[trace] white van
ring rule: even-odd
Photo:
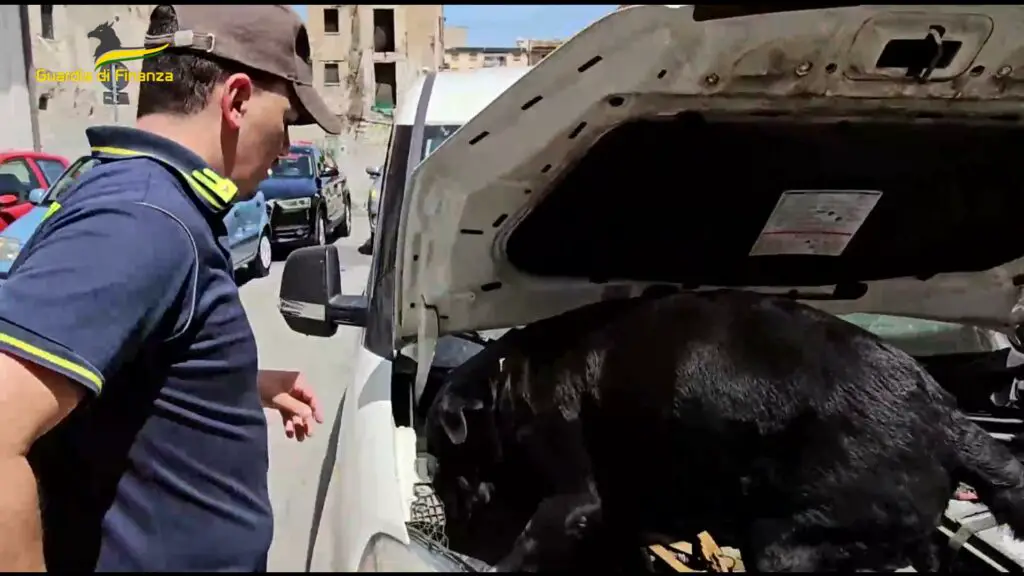
[[[745,7],[637,5],[616,11],[594,23],[519,78],[514,68],[429,75],[401,108],[390,146],[371,274],[364,296],[341,295],[337,254],[332,246],[299,250],[290,256],[283,271],[281,311],[292,330],[329,337],[342,324],[364,328],[357,370],[342,409],[335,477],[338,498],[324,512],[343,526],[338,541],[318,543],[333,553],[335,571],[475,571],[479,566],[424,534],[444,524],[429,487],[429,460],[419,435],[423,417],[443,374],[486,346],[479,332],[523,325],[598,301],[639,294],[649,286],[670,284],[689,291],[725,287],[791,295],[835,314],[872,314],[847,318],[907,346],[931,340],[940,347],[911,354],[925,362],[935,354],[980,405],[990,400],[978,370],[1004,369],[1007,355],[1020,356],[1024,241],[1018,225],[1024,206],[1013,167],[1024,138],[1024,36],[1024,7],[866,5],[744,14]],[[953,506],[940,529],[975,569],[1020,571],[1022,565],[984,509]],[[1016,391],[1017,371],[999,372],[999,386]]]
[[[451,135],[487,105],[499,94],[524,75],[531,67],[514,67],[484,68],[467,71],[445,71],[420,77],[409,91],[401,95],[390,138],[385,167],[367,167],[366,171],[373,181],[373,197],[368,200],[368,210],[371,220],[371,236],[366,243],[375,243],[376,224],[381,207],[381,198],[385,187],[404,187],[408,170],[432,152]],[[418,104],[425,93],[427,107],[422,124],[422,147],[410,156],[409,143],[412,139]],[[381,171],[385,171],[391,180],[385,183]],[[364,253],[372,253],[372,247]]]
[[[400,222],[409,179],[419,164],[486,106],[528,72],[531,67],[506,67],[431,73],[422,77],[399,99],[383,172],[377,230],[374,236],[373,258],[365,294],[358,296],[335,296],[330,313],[339,323],[361,327],[362,333],[353,385],[347,390],[341,413],[337,460],[335,466],[336,506],[323,513],[343,517],[340,541],[320,542],[317,549],[329,548],[334,571],[355,571],[372,545],[389,547],[394,544],[383,535],[408,544],[407,522],[413,521],[413,503],[419,498],[418,511],[437,502],[430,495],[423,458],[416,462],[418,451],[410,398],[416,368],[394,348],[398,337],[390,321],[394,314],[395,254],[399,241]],[[280,308],[293,329],[306,334],[328,336],[336,331],[336,324],[322,325],[324,307],[314,311],[299,298],[289,299],[284,289]],[[454,366],[481,347],[456,338],[443,338],[438,366]],[[458,565],[440,564],[438,571],[459,570]],[[309,286],[307,272],[293,276]],[[340,448],[354,443],[361,445],[359,451]],[[419,571],[418,563],[405,565]],[[398,461],[409,465],[396,468]]]

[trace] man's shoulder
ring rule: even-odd
[[[86,216],[115,210],[124,214],[146,214],[138,223],[143,224],[157,214],[162,213],[157,219],[165,219],[186,230],[189,235],[195,237],[206,229],[202,214],[182,189],[186,184],[168,168],[153,160],[145,158],[131,158],[105,162],[83,174],[78,182],[58,199],[60,206],[44,228],[52,227],[60,221],[79,220]]]
[[[61,201],[61,205],[71,207],[85,202],[104,201],[124,201],[134,203],[154,205],[175,212],[184,211],[190,213],[195,211],[185,194],[179,193],[186,184],[168,168],[149,158],[140,157],[120,160],[108,160],[85,173]]]

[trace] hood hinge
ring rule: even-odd
[[[419,324],[417,334],[417,369],[414,384],[414,402],[418,401],[425,388],[437,345],[439,329],[439,318],[436,308],[427,304],[421,295]]]

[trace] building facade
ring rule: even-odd
[[[31,101],[23,40],[22,20],[23,8],[17,5],[0,5],[0,109],[4,114],[5,129],[0,135],[0,149],[9,149],[32,150],[36,144],[33,132]]]
[[[460,48],[468,45],[468,28],[464,26],[445,26],[444,29],[445,49],[447,50],[451,48]]]
[[[310,36],[314,66],[314,83],[335,113],[352,122],[363,119],[390,115],[398,101],[399,94],[427,70],[439,70],[444,62],[444,22],[442,5],[310,5],[307,24]]]
[[[461,46],[463,47],[445,48],[445,69],[454,70],[468,70],[491,67],[507,67],[528,66],[528,56],[525,50],[516,47],[506,48]]]
[[[469,70],[481,68],[503,66],[515,67],[535,65],[562,44],[562,40],[550,40],[518,39],[515,47],[477,47],[447,44],[444,59],[445,68],[452,70]],[[463,40],[466,36],[465,28],[454,28],[448,27],[446,34],[459,30]]]
[[[529,65],[536,65],[552,52],[563,44],[564,40],[518,39],[517,46],[525,51],[528,56]]]

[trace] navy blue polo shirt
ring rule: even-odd
[[[257,388],[257,347],[233,278],[223,218],[236,190],[187,149],[151,133],[120,127],[97,127],[86,131],[93,153],[103,162],[87,172],[61,197],[61,206],[46,219],[16,259],[7,282],[0,289],[0,349],[63,374],[90,392],[69,417],[36,443],[28,457],[39,481],[47,566],[50,571],[81,570],[264,571],[273,525],[267,485],[268,459],[266,423]]]

